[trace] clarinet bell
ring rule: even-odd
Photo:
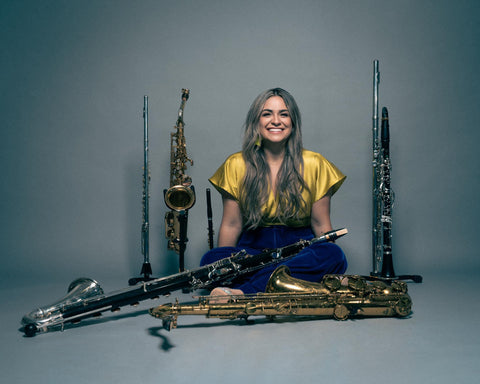
[[[395,274],[393,265],[392,256],[391,254],[384,254],[383,260],[381,273],[381,277],[389,278],[393,278],[396,277]]]

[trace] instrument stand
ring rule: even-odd
[[[185,257],[186,243],[188,242],[187,233],[188,214],[188,210],[181,210],[178,215],[179,227],[179,238],[177,239],[179,247],[179,273],[184,272],[184,261]],[[184,293],[188,293],[191,291],[185,288],[181,290]]]
[[[138,277],[130,278],[127,283],[131,286],[135,285],[139,282],[143,281],[144,282],[156,279],[152,277],[151,278],[152,273],[152,269],[150,263],[147,261],[145,261],[142,266],[141,272],[139,273],[143,275],[143,277]]]
[[[419,275],[395,275],[391,254],[389,255],[384,255],[381,273],[377,273],[371,272],[370,276],[380,280],[390,281],[395,280],[411,280],[415,283],[423,283],[423,277]]]

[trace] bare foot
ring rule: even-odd
[[[218,287],[216,288],[215,288],[211,291],[210,296],[216,304],[217,303],[227,303],[233,295],[234,296],[243,295],[243,291],[236,289],[225,287]]]

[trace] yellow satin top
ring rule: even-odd
[[[325,196],[329,189],[332,195],[340,188],[346,177],[336,166],[320,154],[315,152],[303,149],[304,172],[303,177],[311,192],[311,195],[305,190],[302,194],[307,206],[300,213],[298,219],[287,222],[287,226],[298,227],[310,226],[311,214],[313,203]],[[240,188],[245,172],[246,166],[241,152],[237,152],[229,156],[209,180],[216,189],[222,194],[226,194],[239,202]],[[278,204],[275,200],[273,192],[271,192],[267,203],[262,208],[264,226],[281,224],[275,218],[275,214]]]

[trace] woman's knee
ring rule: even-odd
[[[342,270],[346,270],[347,266],[347,260],[345,255],[342,249],[337,245],[333,243],[322,243],[320,244],[314,244],[306,249],[311,252],[311,255],[321,263],[327,262],[338,267],[335,269]]]
[[[231,256],[231,255],[239,250],[235,247],[218,247],[210,250],[205,253],[202,257],[200,262],[200,266],[211,264],[217,261]]]

